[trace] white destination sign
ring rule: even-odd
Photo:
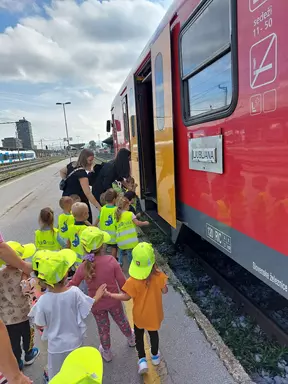
[[[216,157],[216,148],[193,148],[192,151],[192,161],[197,162],[211,163],[215,163],[217,162]]]
[[[193,170],[223,174],[223,141],[221,133],[220,135],[210,136],[203,136],[189,139],[189,169]]]

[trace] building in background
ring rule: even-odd
[[[4,148],[13,149],[18,149],[23,148],[22,140],[18,139],[20,138],[11,137],[7,137],[9,138],[4,138],[2,141],[2,145]]]
[[[31,123],[28,121],[23,117],[23,119],[16,122],[17,132],[18,137],[22,142],[23,148],[26,149],[34,149],[34,142],[33,138],[32,131]]]

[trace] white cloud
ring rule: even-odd
[[[22,18],[14,28],[8,27],[0,36],[0,82],[4,83],[6,94],[0,94],[0,105],[9,106],[0,112],[0,118],[3,122],[3,116],[18,119],[24,116],[31,121],[35,134],[39,139],[47,134],[54,137],[63,136],[63,118],[60,110],[56,109],[55,102],[71,100],[72,104],[68,111],[69,127],[73,136],[79,135],[86,140],[105,131],[105,120],[109,118],[111,102],[135,61],[165,13],[165,8],[171,0],[161,0],[154,2],[147,0],[109,0],[101,3],[97,0],[86,0],[79,4],[74,0],[52,0],[51,6],[45,6],[46,18],[39,15]],[[29,4],[35,4],[29,0],[0,0],[0,8],[8,8],[13,3],[14,10],[19,11]],[[37,83],[44,87],[38,94],[25,95],[25,88],[29,89],[29,83],[37,90]],[[21,95],[9,93],[9,83],[21,86]],[[5,127],[0,125],[0,138]]]
[[[0,9],[4,9],[9,11],[12,12],[23,12],[26,8],[30,8],[30,10],[32,10],[36,12],[39,11],[39,7],[34,0],[0,0]]]

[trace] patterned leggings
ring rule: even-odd
[[[93,314],[95,318],[98,328],[99,335],[102,346],[104,350],[109,350],[111,346],[110,333],[110,326],[109,313],[120,329],[123,334],[128,338],[132,336],[132,331],[126,316],[124,312],[123,307],[121,303],[117,303],[117,305],[109,310],[105,310],[93,311]]]

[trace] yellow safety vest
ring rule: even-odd
[[[137,234],[136,227],[132,219],[133,215],[133,213],[128,211],[124,211],[121,215],[119,222],[116,223],[116,239],[118,247],[123,250],[133,249],[138,243],[138,238]]]
[[[77,253],[77,255],[81,257],[82,256],[85,254],[84,250],[80,242],[80,236],[82,232],[87,226],[84,224],[75,224],[70,227],[69,232],[70,248]]]
[[[110,243],[109,241],[108,244],[116,244],[116,227],[115,212],[117,208],[118,207],[106,205],[104,206],[103,206],[100,212],[99,224],[99,228],[103,231],[107,232],[111,237]]]
[[[74,216],[71,214],[70,214],[63,213],[59,215],[58,220],[58,226],[59,234],[62,238],[67,239],[69,236],[69,229],[73,224],[74,226],[75,219],[74,221]]]
[[[44,250],[57,251],[61,249],[61,245],[59,244],[57,239],[58,233],[58,229],[54,228],[53,231],[49,229],[50,230],[36,230],[35,233],[35,245],[38,250]]]

